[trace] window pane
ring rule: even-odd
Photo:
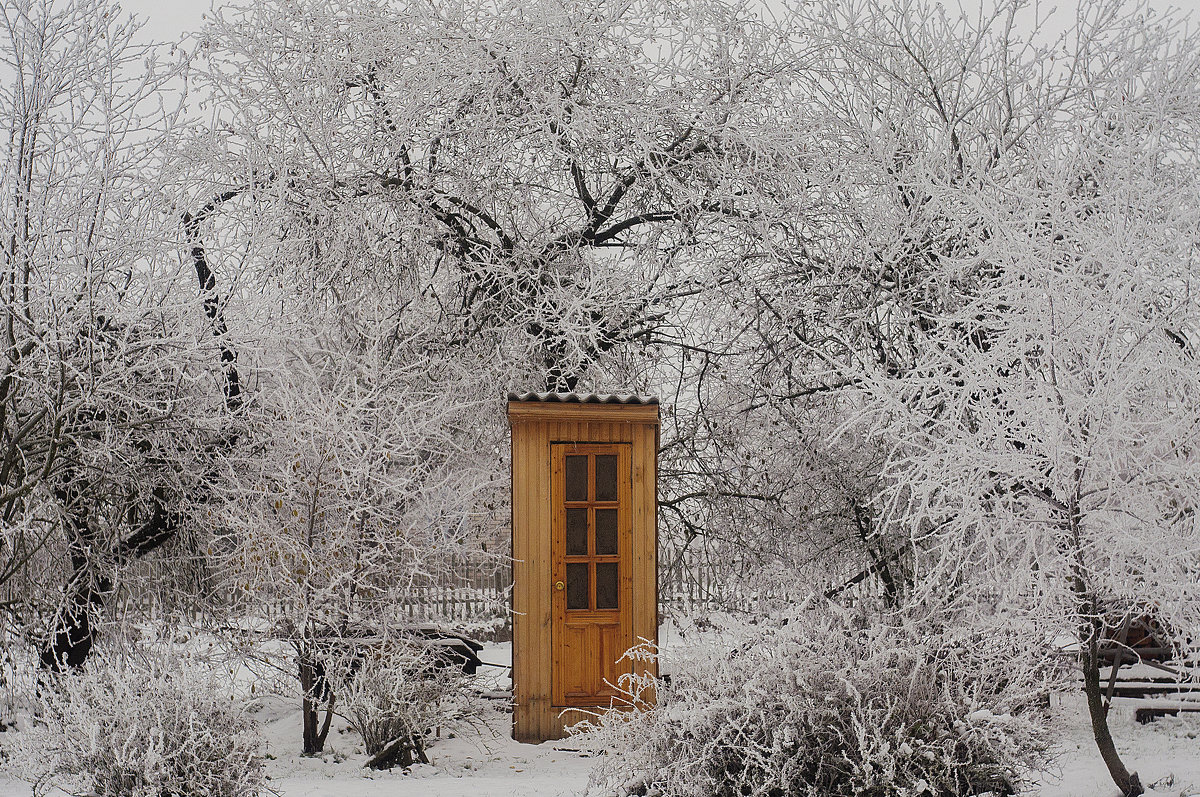
[[[588,555],[587,534],[587,508],[567,508],[566,513],[566,556],[584,556]]]
[[[617,501],[617,455],[597,455],[595,459],[596,501]]]
[[[596,563],[596,609],[618,609],[618,581],[619,563],[613,562]]]
[[[567,563],[566,568],[567,609],[589,609],[589,582],[588,563]]]
[[[565,501],[588,501],[588,479],[587,456],[565,456]]]
[[[617,525],[618,509],[595,509],[595,554],[600,555],[618,555],[618,546]]]

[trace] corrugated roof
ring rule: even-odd
[[[657,397],[649,396],[640,396],[632,394],[604,394],[590,393],[584,394],[572,392],[563,393],[559,392],[550,392],[536,393],[532,392],[522,393],[510,392],[507,399],[512,402],[580,403],[656,405],[660,402]]]

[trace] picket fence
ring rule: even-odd
[[[415,623],[430,623],[470,634],[486,641],[511,639],[512,629],[511,603],[512,577],[511,562],[490,554],[477,560],[466,558],[454,561],[440,576],[415,579],[406,589],[398,607],[400,614]],[[794,602],[800,598],[790,590],[786,580],[761,579],[739,574],[728,559],[699,550],[682,552],[661,551],[657,594],[662,617],[696,616],[716,612],[757,613]],[[169,572],[150,574],[136,583],[156,585],[135,595],[125,595],[113,602],[113,608],[141,616],[170,613],[198,618],[212,603],[194,598],[202,593],[203,573],[196,572],[193,586],[182,589],[178,560]],[[877,580],[869,579],[838,592],[837,601],[851,605],[879,600]],[[810,584],[805,593],[837,587],[845,582],[836,578],[828,584]]]

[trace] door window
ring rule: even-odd
[[[570,611],[610,611],[620,609],[619,586],[620,559],[618,457],[616,453],[590,452],[564,455],[563,475],[566,609]]]

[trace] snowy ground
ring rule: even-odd
[[[545,797],[583,794],[593,760],[572,747],[570,740],[533,745],[518,744],[509,737],[511,717],[503,700],[490,700],[485,737],[441,738],[429,750],[431,765],[416,765],[409,774],[371,772],[362,766],[365,758],[354,734],[337,725],[331,733],[325,757],[308,759],[299,755],[299,713],[284,700],[267,702],[258,714],[267,740],[269,787],[282,797]],[[1112,723],[1125,762],[1138,770],[1153,797],[1200,797],[1200,713],[1186,718],[1165,718],[1145,726],[1135,723],[1131,704],[1117,701]],[[1061,718],[1060,758],[1054,771],[1045,773],[1024,793],[1033,797],[1118,797],[1091,740],[1081,694],[1059,695],[1057,712]],[[0,772],[0,797],[29,797],[31,788]],[[491,689],[508,689],[504,668],[486,668],[479,686]],[[486,661],[506,665],[512,648],[508,644],[489,646],[481,656]]]
[[[1118,699],[1114,703],[1109,722],[1125,765],[1138,772],[1149,794],[1176,797],[1200,797],[1200,714],[1161,718],[1146,725],[1135,723],[1132,702]],[[1060,756],[1056,767],[1038,777],[1038,783],[1027,789],[1026,793],[1035,797],[1119,797],[1120,793],[1114,786],[1097,751],[1091,733],[1082,694],[1059,695],[1062,734],[1058,752]]]
[[[278,757],[269,765],[270,786],[285,797],[371,797],[386,795],[393,797],[441,797],[476,796],[551,797],[580,794],[586,787],[591,760],[572,749],[569,741],[551,742],[535,746],[516,743],[511,737],[511,713],[506,700],[488,700],[487,731],[481,737],[468,734],[456,738],[435,740],[428,752],[432,764],[414,766],[407,775],[400,772],[374,773],[362,767],[365,758],[354,734],[336,726],[327,745],[331,752],[319,759],[297,756],[299,725],[298,714],[290,707],[277,706],[264,711],[264,730],[268,743],[268,752]],[[505,692],[510,688],[507,667],[511,661],[511,643],[487,646],[479,655],[483,661],[503,666],[481,668],[478,685],[485,690]]]

